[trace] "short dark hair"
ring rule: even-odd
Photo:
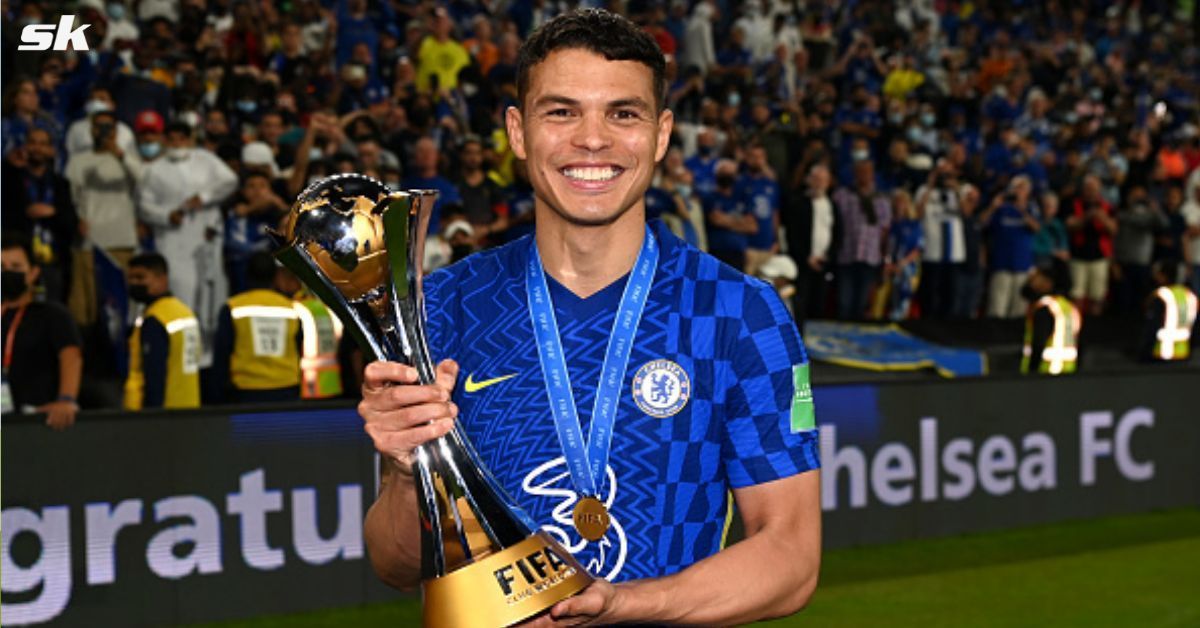
[[[32,251],[32,244],[29,236],[21,232],[5,231],[0,236],[0,250],[21,249],[24,253],[28,262],[32,265],[36,264]]]
[[[665,99],[665,78],[666,66],[664,54],[653,37],[626,18],[602,9],[579,9],[554,18],[532,33],[520,48],[517,63],[518,102],[523,106],[529,83],[530,70],[553,52],[564,49],[582,49],[598,54],[610,61],[635,61],[647,66],[652,72],[656,108],[662,110]]]
[[[128,263],[128,268],[143,268],[157,274],[168,275],[169,269],[167,261],[161,254],[153,252],[148,252],[139,254],[130,259]]]
[[[277,264],[274,258],[269,252],[263,251],[253,253],[248,261],[246,273],[247,284],[252,288],[260,289],[269,287],[273,284],[277,271]]]
[[[189,138],[193,138],[193,130],[191,126],[184,122],[180,121],[173,121],[166,125],[164,132],[164,136],[174,133],[183,134]]]

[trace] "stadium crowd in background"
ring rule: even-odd
[[[39,300],[65,304],[83,331],[89,368],[124,371],[133,321],[124,272],[134,253],[159,252],[169,265],[170,291],[199,321],[204,366],[234,350],[231,296],[271,288],[251,260],[272,246],[267,234],[305,185],[335,172],[363,172],[397,188],[436,188],[440,193],[427,262],[430,269],[531,232],[533,200],[522,165],[509,150],[501,120],[505,108],[516,104],[516,51],[531,29],[570,7],[600,5],[629,16],[654,36],[668,59],[668,105],[676,114],[674,142],[647,197],[647,211],[690,242],[779,287],[801,323],[808,318],[866,319],[1024,317],[1029,275],[1038,263],[1060,258],[1070,269],[1069,297],[1089,315],[1141,313],[1157,285],[1187,282],[1200,293],[1200,2],[1057,2],[698,0],[604,2],[352,0],[253,2],[238,0],[11,1],[3,14],[3,229],[29,239]],[[85,25],[88,51],[17,51],[23,25],[55,22],[62,13]],[[203,387],[209,397],[237,396],[225,381]],[[285,377],[266,388],[295,389],[297,379]],[[281,349],[292,356],[293,320]],[[1152,268],[1178,269],[1175,277],[1156,276]]]

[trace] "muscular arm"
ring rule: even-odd
[[[397,589],[412,589],[419,583],[421,558],[417,510],[417,498],[413,476],[393,459],[384,458],[381,464],[380,492],[367,514],[364,526],[364,534],[370,559],[377,576],[386,584]]]
[[[820,532],[819,469],[770,482],[733,491],[747,531],[747,539],[672,576],[613,585],[601,581],[576,597],[558,603],[544,625],[571,625],[582,616],[588,618],[588,625],[630,622],[687,625],[724,625],[739,624],[793,614],[805,606],[816,588],[820,563]],[[731,586],[731,583],[752,583],[752,586]]]
[[[373,568],[382,582],[399,589],[413,588],[420,580],[420,549],[416,494],[411,468],[413,451],[416,446],[445,434],[453,427],[457,409],[450,399],[458,369],[455,363],[447,361],[438,365],[436,384],[427,386],[415,385],[417,378],[415,369],[401,364],[377,362],[368,365],[364,373],[363,400],[359,405],[359,412],[365,423],[365,429],[384,459],[380,491],[364,522],[364,537]]]

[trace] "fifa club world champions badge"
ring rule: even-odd
[[[687,372],[675,362],[665,359],[657,359],[644,364],[635,374],[632,383],[632,394],[637,406],[648,415],[659,418],[666,418],[674,415],[684,408],[691,396],[691,383]]]

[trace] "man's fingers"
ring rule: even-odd
[[[416,383],[418,379],[416,369],[410,366],[395,362],[377,361],[367,365],[364,371],[364,381],[363,388],[365,393],[370,390],[376,390],[392,384],[409,384]]]
[[[453,429],[455,422],[451,419],[441,419],[436,421],[401,431],[391,431],[377,424],[370,424],[366,426],[366,430],[373,440],[378,450],[400,461],[407,459],[415,448],[421,445],[444,435]]]
[[[448,392],[452,392],[456,382],[459,371],[459,365],[453,360],[447,359],[438,364],[436,370],[436,385],[440,388]]]

